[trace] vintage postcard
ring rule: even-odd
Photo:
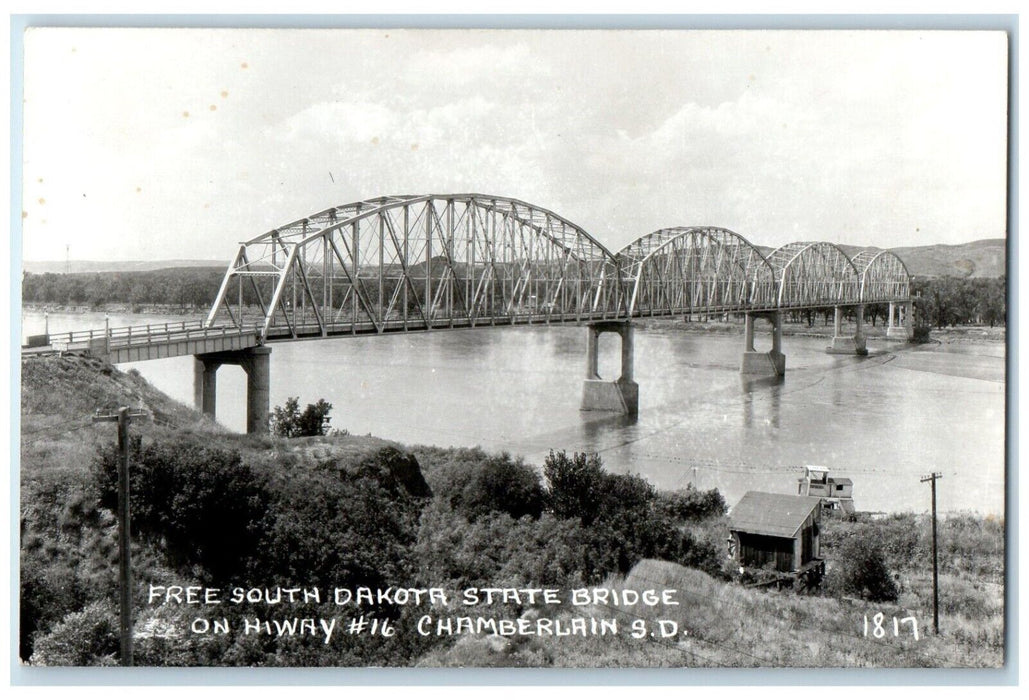
[[[18,660],[23,670],[73,666],[205,667],[598,668],[1004,668],[1005,660],[1009,36],[1002,30],[840,30],[292,29],[32,27],[23,36],[20,292],[20,440]]]

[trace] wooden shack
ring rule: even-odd
[[[750,491],[730,510],[730,550],[741,567],[761,569],[772,563],[776,571],[784,573],[802,572],[821,564],[819,536],[823,501],[817,497],[778,494]]]

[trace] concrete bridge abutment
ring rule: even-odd
[[[740,373],[744,375],[769,376],[784,376],[786,367],[785,356],[782,352],[782,332],[781,317],[779,312],[745,313],[745,348],[742,356]],[[759,352],[754,349],[754,322],[756,318],[764,318],[772,324],[773,330],[773,342],[772,349],[767,352]]]
[[[913,303],[909,301],[898,304],[894,302],[889,303],[888,325],[887,329],[886,338],[891,339],[909,341],[913,338]]]
[[[216,417],[216,378],[218,369],[223,365],[236,365],[243,368],[247,377],[247,434],[267,434],[270,405],[270,359],[271,349],[262,345],[241,350],[194,355],[194,399],[196,408],[212,418]]]
[[[639,389],[633,378],[633,358],[634,350],[633,327],[629,321],[602,321],[589,323],[587,327],[587,364],[582,396],[581,411],[607,411],[620,412],[632,416],[638,415],[638,405]],[[621,375],[616,381],[609,381],[601,378],[598,371],[599,336],[604,332],[617,333],[621,339]]]
[[[856,309],[856,324],[854,336],[845,336],[842,332],[842,323],[843,309],[839,306],[834,307],[834,333],[831,345],[826,348],[826,352],[830,354],[868,355],[866,340],[863,330],[864,305],[858,305]]]

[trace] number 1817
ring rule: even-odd
[[[869,637],[870,632],[872,637],[879,639],[886,637],[888,633],[883,624],[886,618],[884,613],[880,612],[875,614],[871,618],[871,626],[868,614],[864,615],[864,623],[863,632],[865,637]],[[919,638],[918,622],[916,617],[910,616],[903,618],[899,618],[893,615],[892,620],[894,637],[899,637],[901,633],[901,624],[910,623],[912,635],[916,642]]]

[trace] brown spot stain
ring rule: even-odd
[[[228,93],[229,94],[227,90],[222,90],[220,93],[220,94],[223,99],[228,97]]]
[[[215,111],[217,110],[217,106],[212,104],[212,105],[209,106],[210,111]]]
[[[141,192],[141,187],[137,186],[136,188],[136,192],[139,193]]]
[[[371,143],[374,145],[378,145],[380,140],[379,137],[376,136],[371,139]]]
[[[28,217],[28,212],[24,210],[22,212],[22,218],[24,219]]]
[[[41,184],[43,183],[43,178],[41,177],[37,179],[37,182]]]
[[[247,62],[243,62],[242,64],[241,62],[241,69],[246,69],[248,68],[248,64]]]
[[[46,201],[44,197],[43,199],[42,197],[38,199],[38,203],[41,205],[45,205]]]
[[[411,150],[413,151],[417,151],[419,147],[419,145],[417,144],[411,144]]]
[[[188,118],[190,115],[189,111],[183,111],[182,115],[184,118]]]

